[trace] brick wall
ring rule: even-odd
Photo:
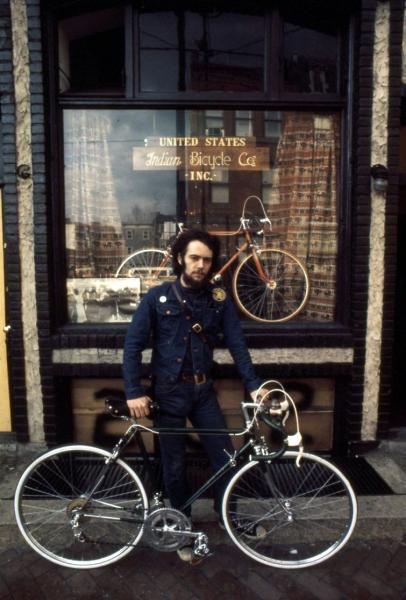
[[[18,243],[18,217],[17,208],[16,175],[15,123],[11,30],[10,10],[8,0],[0,0],[0,88],[1,118],[3,133],[4,186],[4,237],[6,245],[5,256],[5,267],[8,290],[6,299],[7,309],[7,321],[12,326],[8,337],[10,386],[12,410],[13,428],[17,434],[19,441],[28,441],[28,426],[26,408],[26,398],[21,313],[19,248]]]
[[[23,337],[21,317],[21,305],[20,262],[18,240],[18,220],[16,182],[15,120],[10,9],[8,0],[0,0],[0,56],[1,116],[3,135],[4,183],[4,220],[6,248],[5,257],[5,264],[8,289],[7,298],[7,309],[8,321],[12,327],[9,337],[9,352],[10,388],[13,419],[13,427],[20,442],[29,441],[26,402]],[[45,432],[49,440],[55,437],[55,423],[54,396],[50,344],[48,251],[48,235],[46,191],[45,121],[44,106],[42,55],[42,32],[39,0],[28,0],[27,5],[29,52],[30,56],[30,82],[32,109],[32,144],[35,244],[36,274],[39,340],[41,359],[41,380],[45,414]]]
[[[378,435],[383,436],[387,431],[390,416],[392,393],[392,368],[396,274],[397,246],[397,221],[399,194],[399,181],[400,125],[401,82],[402,68],[402,43],[404,0],[391,0],[390,43],[389,104],[388,129],[388,158],[389,182],[387,198],[387,212],[385,238],[385,266],[384,307],[382,341],[381,370],[380,405],[378,428]]]
[[[31,87],[32,119],[32,149],[34,192],[35,252],[37,300],[41,380],[44,409],[44,423],[45,439],[49,444],[57,440],[58,424],[53,378],[51,346],[50,298],[49,287],[51,279],[49,271],[50,242],[47,203],[47,178],[48,174],[47,161],[51,159],[45,144],[46,134],[46,115],[44,101],[43,38],[40,5],[40,0],[27,0],[28,38],[30,57]]]
[[[354,89],[353,149],[352,224],[352,263],[351,268],[352,278],[351,282],[352,296],[351,324],[353,329],[354,357],[351,392],[345,416],[345,427],[349,442],[359,440],[362,420],[362,407],[364,387],[365,344],[368,291],[368,268],[370,217],[370,170],[373,75],[372,71],[375,9],[376,4],[375,0],[363,0],[360,19],[356,26],[355,42]]]

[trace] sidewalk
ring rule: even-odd
[[[158,553],[143,545],[138,547],[124,559],[106,568],[90,570],[72,570],[57,566],[41,558],[25,544],[15,524],[12,507],[12,497],[18,478],[26,466],[38,452],[39,448],[19,447],[17,452],[11,449],[0,454],[0,600],[86,598],[123,600],[143,598],[175,600],[212,599],[321,600],[367,600],[377,598],[406,600],[406,453],[384,446],[367,454],[367,459],[382,476],[395,493],[389,496],[359,496],[359,520],[352,538],[348,544],[336,557],[319,566],[296,571],[272,569],[256,562],[241,554],[228,538],[211,520],[212,516],[205,504],[200,505],[197,521],[208,535],[213,555],[195,567],[182,563],[175,553]]]

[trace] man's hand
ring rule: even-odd
[[[150,405],[152,401],[150,397],[146,396],[142,396],[135,399],[128,399],[127,403],[131,416],[135,418],[140,418],[148,416],[150,412]]]
[[[257,401],[259,402],[267,393],[268,395],[269,390],[265,388],[261,388],[258,390],[254,390],[254,391],[250,393],[250,395],[253,401]]]

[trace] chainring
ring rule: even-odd
[[[159,551],[166,552],[171,552],[185,545],[192,538],[179,532],[184,531],[191,531],[192,527],[189,518],[181,512],[175,509],[169,508],[159,508],[152,511],[148,516],[144,525],[144,541],[150,546]]]

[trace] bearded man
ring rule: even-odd
[[[135,419],[149,416],[151,399],[141,384],[142,365],[141,360],[142,351],[148,346],[152,335],[152,351],[151,370],[154,383],[154,396],[159,408],[156,426],[166,428],[183,428],[188,418],[196,429],[226,429],[226,424],[218,403],[212,380],[213,349],[221,334],[231,354],[245,386],[254,400],[261,382],[256,376],[244,338],[241,326],[232,301],[224,288],[210,281],[218,266],[220,247],[218,238],[200,230],[187,230],[179,236],[173,247],[173,268],[177,278],[175,282],[166,282],[149,290],[144,297],[135,313],[126,336],[123,369],[127,402],[131,414]],[[159,435],[165,489],[173,508],[181,509],[189,496],[186,474],[186,435]],[[229,435],[201,435],[201,441],[208,455],[212,469],[216,471],[226,463],[234,450]],[[220,516],[222,497],[227,480],[224,476],[215,487],[214,508]],[[190,517],[190,506],[183,512]]]

